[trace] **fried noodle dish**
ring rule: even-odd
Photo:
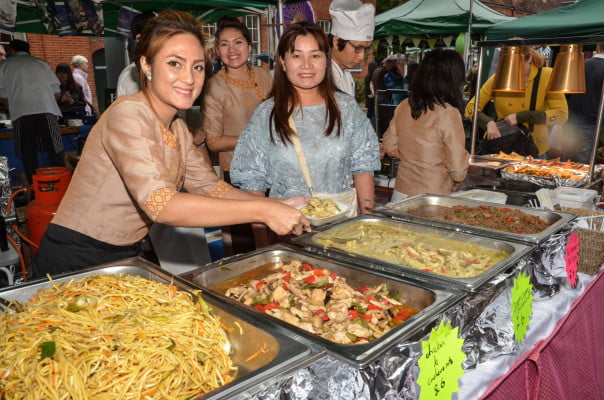
[[[208,305],[199,297],[195,303],[190,293],[178,290],[175,286],[130,275],[95,275],[59,283],[52,282],[52,286],[41,290],[18,312],[5,312],[0,318],[0,396],[4,399],[88,399],[100,400],[129,399],[190,399],[208,392],[232,380],[235,370],[229,356],[230,346],[217,318],[211,314]]]

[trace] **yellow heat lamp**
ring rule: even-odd
[[[579,44],[561,45],[560,51],[556,58],[548,90],[548,92],[561,93],[582,93],[586,91],[585,82],[584,56],[582,50],[582,45]]]
[[[497,68],[492,87],[492,91],[519,92],[525,92],[525,81],[522,48],[519,46],[504,46],[501,51],[500,58]]]

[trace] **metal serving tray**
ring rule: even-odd
[[[494,239],[472,234],[423,225],[412,222],[400,221],[385,217],[364,215],[340,223],[332,224],[326,229],[305,234],[291,240],[311,251],[324,254],[336,259],[386,273],[401,278],[412,279],[419,282],[429,283],[454,290],[459,290],[469,292],[475,292],[483,285],[498,275],[513,269],[519,260],[535,248],[525,244]],[[509,254],[506,258],[491,267],[481,274],[467,278],[458,278],[445,276],[399,264],[394,263],[332,247],[327,247],[314,240],[315,236],[326,232],[339,230],[346,225],[350,224],[352,226],[360,222],[379,224],[401,229],[405,229],[420,233],[435,235],[442,238],[475,244],[487,248],[504,251]]]
[[[471,155],[469,161],[470,166],[472,166],[485,169],[498,170],[502,169],[512,164],[517,163],[517,161],[497,158],[489,156],[479,155]]]
[[[249,253],[232,257],[206,266],[181,276],[204,290],[222,297],[227,301],[250,312],[274,321],[297,333],[306,336],[322,346],[332,355],[347,362],[357,368],[362,368],[397,343],[415,340],[415,336],[432,328],[433,323],[443,312],[451,307],[465,296],[462,292],[440,288],[426,283],[422,284],[400,278],[395,278],[348,263],[341,263],[303,250],[292,245],[278,244]],[[226,280],[239,276],[250,270],[269,264],[280,262],[289,262],[299,260],[327,269],[345,278],[347,283],[353,287],[372,286],[385,282],[391,290],[398,291],[408,305],[421,309],[419,313],[380,338],[366,344],[342,344],[331,341],[257,310],[238,301],[224,296],[223,292],[212,287]]]
[[[302,337],[293,335],[279,326],[262,319],[252,319],[239,309],[212,296],[204,293],[202,298],[212,307],[212,312],[220,318],[222,322],[228,326],[235,326],[237,322],[242,328],[244,335],[239,334],[239,329],[226,333],[231,346],[231,355],[233,363],[238,369],[234,381],[203,395],[197,399],[210,400],[239,398],[239,396],[247,397],[256,391],[255,386],[269,382],[274,382],[306,366],[325,355],[325,351]],[[64,274],[53,278],[55,283],[97,274],[122,274],[133,275],[156,281],[167,283],[171,282],[181,290],[190,291],[199,289],[187,282],[166,272],[157,266],[140,258],[132,258],[110,264],[106,264],[79,272]],[[50,281],[40,279],[22,285],[0,290],[0,297],[5,299],[26,302],[39,290],[50,286]],[[244,360],[254,353],[262,342],[267,342],[268,351],[249,361]]]
[[[411,221],[427,225],[463,232],[473,233],[502,239],[534,244],[540,243],[575,219],[576,215],[562,212],[493,203],[476,200],[429,194],[425,194],[405,199],[400,202],[376,208],[376,213],[387,215],[400,220]],[[409,210],[424,210],[429,211],[432,206],[454,207],[460,205],[474,207],[485,205],[501,208],[508,208],[521,211],[529,215],[538,216],[550,225],[541,232],[534,234],[521,234],[504,232],[481,227],[448,222],[409,214]]]

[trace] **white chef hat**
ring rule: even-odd
[[[329,9],[332,19],[331,34],[339,37],[345,40],[366,41],[372,41],[375,27],[375,9],[372,3],[363,3],[359,0],[333,0]]]

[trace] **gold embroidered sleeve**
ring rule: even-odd
[[[209,137],[206,139],[206,143],[209,145],[211,145],[221,141],[222,140],[222,136],[211,136],[213,137]]]
[[[222,198],[227,192],[233,189],[233,186],[232,186],[227,183],[223,181],[221,181],[215,188],[210,191],[209,195],[212,197]]]
[[[172,188],[163,188],[155,191],[149,196],[145,202],[145,206],[147,209],[147,213],[152,220],[154,221],[167,203],[177,192]]]

